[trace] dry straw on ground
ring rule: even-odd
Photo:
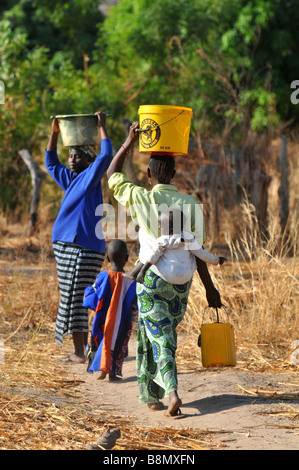
[[[299,318],[298,314],[299,294],[298,239],[298,218],[294,218],[292,225],[288,234],[284,239],[278,235],[276,231],[270,232],[268,241],[262,240],[252,206],[246,200],[242,206],[243,212],[243,235],[236,243],[226,234],[227,245],[230,250],[229,262],[220,267],[211,267],[210,269],[216,288],[220,291],[222,300],[227,309],[220,309],[221,321],[233,323],[238,351],[238,367],[251,370],[268,371],[298,370],[298,362],[291,360],[295,345],[299,338]],[[204,289],[197,273],[192,284],[192,289],[185,318],[181,327],[187,336],[194,337],[194,342],[199,332],[204,310],[207,305]],[[182,357],[187,358],[193,355],[186,344]],[[210,316],[205,317],[205,321],[210,320],[215,321],[215,312],[211,309]]]
[[[0,267],[1,300],[0,305],[0,338],[4,345],[4,360],[0,367],[0,450],[26,450],[84,449],[108,428],[118,427],[121,431],[121,436],[116,443],[115,450],[184,449],[208,449],[221,445],[220,437],[208,431],[192,430],[175,430],[167,427],[158,429],[134,425],[131,416],[119,416],[105,402],[99,410],[90,404],[79,390],[80,381],[75,377],[71,376],[59,361],[61,351],[53,342],[55,319],[59,298],[54,259],[50,256],[45,256],[39,245],[40,241],[32,238],[28,240],[25,236],[22,240],[8,239],[2,244],[4,255]]]
[[[34,335],[30,340],[23,341],[22,336],[10,344],[4,364],[1,369],[0,420],[0,449],[4,450],[15,449],[48,450],[63,449],[76,450],[85,449],[100,435],[108,428],[119,428],[122,434],[113,450],[186,449],[192,450],[209,449],[221,445],[219,436],[215,437],[212,432],[188,429],[177,430],[166,427],[157,429],[144,426],[137,426],[133,424],[133,417],[127,416],[120,416],[113,410],[109,410],[109,403],[103,403],[101,407],[94,407],[85,397],[79,389],[80,383],[76,377],[70,377],[64,367],[59,364],[57,352],[50,336],[42,333]]]
[[[82,396],[75,377],[70,377],[58,361],[58,351],[52,341],[59,295],[54,260],[51,253],[48,232],[41,232],[39,237],[19,237],[7,224],[2,230],[0,276],[0,340],[4,343],[5,361],[0,366],[1,391],[0,398],[0,449],[82,449],[106,430],[107,426],[121,428],[121,436],[114,449],[210,449],[222,445],[220,435],[191,429],[180,431],[165,427],[157,429],[135,426],[130,417],[119,417],[108,405],[97,411]],[[283,241],[273,229],[266,243],[261,240],[252,209],[245,200],[243,208],[243,236],[236,242],[227,237],[229,261],[221,267],[209,268],[215,283],[229,314],[229,321],[234,325],[237,351],[237,369],[264,372],[286,373],[294,378],[298,372],[298,364],[292,361],[292,344],[299,339],[298,328],[299,273],[296,218],[294,217],[288,234]],[[180,370],[196,370],[200,361],[200,349],[196,345],[206,301],[204,287],[195,274],[185,318],[179,327],[180,340],[177,355]],[[298,410],[291,406],[279,411],[294,420],[298,419]],[[266,393],[267,391],[255,391],[251,393]]]

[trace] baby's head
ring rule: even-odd
[[[108,261],[109,261],[119,267],[120,269],[124,267],[128,259],[128,252],[126,243],[123,240],[117,239],[111,241],[108,245],[107,250],[107,255]]]
[[[159,219],[159,229],[162,235],[168,235],[181,234],[184,225],[185,219],[183,212],[177,208],[168,208],[160,214]]]

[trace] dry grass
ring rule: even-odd
[[[102,403],[102,407],[96,406],[88,400],[80,386],[82,382],[70,374],[58,360],[61,353],[53,343],[52,324],[43,322],[43,333],[40,325],[34,330],[22,329],[21,333],[13,336],[5,343],[5,361],[0,370],[1,389],[0,398],[0,450],[59,450],[63,449],[74,450],[85,449],[108,429],[119,428],[122,434],[113,450],[149,450],[154,449],[183,450],[206,450],[223,445],[219,441],[215,443],[216,433],[191,429],[178,430],[165,427],[154,428],[134,425],[132,416],[120,416],[109,409],[109,404]]]
[[[37,237],[28,237],[26,226],[13,226],[3,223],[1,228],[0,297],[0,340],[4,343],[5,361],[0,366],[0,449],[82,449],[108,428],[119,427],[123,433],[114,449],[209,449],[222,445],[220,437],[211,433],[198,430],[176,430],[169,428],[154,429],[132,425],[132,417],[121,417],[105,409],[95,410],[80,392],[78,380],[67,372],[56,360],[62,351],[52,342],[59,296],[55,265],[51,252],[50,229],[42,229]],[[226,234],[230,260],[221,267],[210,268],[213,279],[229,314],[229,321],[234,325],[237,350],[237,368],[250,371],[287,373],[293,376],[298,372],[298,366],[291,361],[292,343],[299,339],[298,316],[299,273],[296,218],[294,216],[288,235],[282,239],[273,225],[268,242],[262,242],[251,207],[245,200],[242,209],[242,236],[236,243]],[[180,327],[180,345],[178,351],[178,362],[180,370],[197,370],[201,368],[200,350],[196,345],[206,301],[204,289],[199,279],[195,274],[185,318]],[[289,408],[296,420],[299,411]]]
[[[113,450],[144,450],[157,449],[180,450],[206,450],[222,445],[217,433],[191,429],[177,430],[166,427],[155,428],[134,425],[132,416],[119,416],[104,403],[100,409],[89,402],[80,387],[81,381],[71,375],[58,359],[61,357],[61,349],[53,341],[56,315],[59,299],[59,294],[55,263],[49,247],[48,231],[37,237],[28,237],[26,226],[15,225],[2,230],[1,250],[2,258],[0,264],[0,340],[4,346],[4,359],[0,365],[0,450],[53,450],[64,449],[77,450],[84,449],[109,428],[120,428],[121,436]],[[66,347],[72,347],[70,339],[66,338]]]
[[[242,206],[243,219],[241,225],[243,229],[241,238],[235,243],[226,233],[227,245],[230,251],[230,260],[221,267],[211,267],[210,271],[216,287],[221,294],[222,301],[226,308],[219,311],[222,315],[221,320],[225,322],[229,320],[234,325],[236,342],[238,353],[238,366],[249,370],[270,371],[297,371],[299,366],[291,362],[294,342],[299,340],[299,320],[298,315],[299,293],[298,240],[298,218],[294,217],[288,234],[283,237],[277,234],[277,230],[272,227],[267,241],[262,241],[253,209],[246,199]],[[204,288],[197,274],[193,282],[186,315],[181,328],[188,336],[193,338],[192,345],[196,344],[204,310],[207,305]],[[193,363],[199,360],[199,350],[196,355],[190,352],[187,344],[183,347],[182,358],[193,357]],[[208,309],[211,319],[216,318],[214,309]],[[209,322],[209,315],[204,319]]]

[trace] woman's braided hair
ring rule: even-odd
[[[151,155],[149,162],[149,167],[153,175],[158,181],[160,183],[164,183],[169,180],[169,175],[171,175],[175,167],[175,161],[173,156],[165,155]]]

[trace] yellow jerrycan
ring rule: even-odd
[[[236,359],[235,342],[233,325],[229,323],[220,323],[219,318],[218,310],[216,307],[217,322],[211,323],[204,323],[204,318],[206,311],[209,307],[204,310],[202,321],[200,342],[202,363],[203,367],[230,366],[236,366]],[[227,312],[224,306],[222,306],[225,310],[227,316],[228,318]]]

